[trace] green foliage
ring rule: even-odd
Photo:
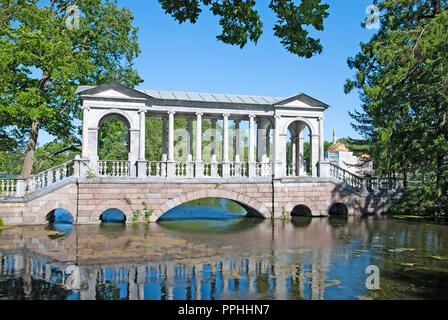
[[[79,117],[79,105],[75,91],[78,85],[97,85],[113,81],[121,82],[132,87],[142,81],[132,66],[133,60],[140,52],[137,40],[137,28],[132,26],[133,16],[127,8],[119,8],[113,0],[86,0],[78,1],[54,0],[48,5],[47,1],[27,0],[16,1],[0,0],[0,75],[0,118],[5,126],[13,127],[23,139],[28,139],[27,156],[24,161],[26,174],[30,173],[33,162],[33,155],[40,129],[44,129],[49,133],[68,143],[77,143],[79,128],[73,125],[73,120]],[[66,22],[69,14],[67,7],[76,4],[80,10],[79,27],[68,28]]]
[[[86,178],[91,179],[97,177],[97,173],[95,169],[89,166],[87,166],[86,174]]]
[[[124,123],[119,120],[114,119],[105,122],[101,127],[99,131],[99,158],[102,160],[127,160],[129,151],[129,133],[128,129]]]
[[[0,227],[3,227],[4,226],[4,222],[2,218],[0,218]]]
[[[142,201],[142,205],[144,210],[143,212],[144,216],[144,220],[147,224],[148,223],[150,222],[150,218],[152,215],[154,211],[153,209],[149,209],[146,202]]]
[[[412,200],[412,196],[422,197],[422,202],[428,209],[418,207],[421,212],[432,211],[447,212],[440,209],[438,203],[447,203],[448,183],[448,93],[448,0],[423,1],[417,0],[389,0],[376,2],[381,10],[381,28],[367,43],[361,43],[361,52],[355,57],[348,60],[349,67],[357,70],[356,76],[346,82],[345,91],[359,90],[363,102],[362,110],[350,114],[355,121],[353,127],[369,141],[376,171],[381,174],[391,176],[399,174],[403,179],[406,187],[408,173],[423,169],[427,172],[435,172],[434,185],[430,188],[424,187],[411,191],[406,191],[407,196],[403,199],[404,206],[413,207],[419,199]]]
[[[255,0],[230,1],[206,0],[183,1],[175,0],[158,0],[164,10],[180,23],[189,22],[196,23],[204,6],[216,16],[220,17],[219,23],[222,29],[221,35],[217,35],[217,39],[227,44],[236,45],[242,48],[250,41],[256,44],[263,32],[263,24],[255,7]],[[302,0],[299,5],[295,5],[293,0],[271,0],[268,7],[275,15],[277,19],[273,29],[275,36],[279,38],[283,46],[290,52],[300,57],[309,58],[313,55],[322,51],[322,47],[319,40],[309,36],[308,28],[320,31],[324,30],[323,20],[328,17],[329,6],[320,0]]]
[[[132,202],[130,198],[126,198],[124,199],[126,203],[126,204],[131,205],[132,205]]]
[[[139,210],[134,210],[132,214],[131,221],[131,222],[135,222],[139,221],[141,213],[141,211]]]

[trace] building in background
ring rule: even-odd
[[[329,162],[342,168],[354,174],[362,176],[369,175],[373,174],[373,162],[368,154],[364,154],[360,157],[353,155],[353,152],[344,144],[337,141],[336,136],[335,130],[333,130],[333,143],[328,149],[325,153],[325,159]]]

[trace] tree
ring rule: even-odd
[[[407,174],[421,168],[435,171],[436,177],[433,188],[428,189],[433,201],[428,206],[430,211],[442,214],[448,213],[448,126],[447,122],[448,102],[448,0],[423,1],[419,0],[385,0],[374,2],[381,10],[381,27],[368,43],[361,43],[361,51],[356,57],[348,59],[348,66],[357,70],[356,77],[346,82],[345,91],[349,92],[355,88],[359,90],[362,101],[362,110],[351,114],[355,121],[353,125],[362,135],[370,140],[376,169],[390,175],[400,172],[406,187]]]
[[[237,45],[243,48],[249,40],[256,44],[262,34],[263,24],[255,7],[255,0],[241,0],[237,1],[223,0],[189,0],[185,1],[175,0],[158,0],[164,10],[180,23],[189,22],[196,23],[204,6],[215,15],[220,17],[219,23],[222,28],[221,34],[217,36],[218,40],[228,44]],[[271,0],[268,7],[276,14],[277,21],[274,27],[274,35],[280,39],[283,46],[290,52],[301,57],[309,58],[323,50],[319,40],[310,36],[307,28],[314,29],[320,31],[324,30],[323,20],[328,17],[329,4],[323,4],[321,0],[302,0],[299,5],[294,4],[294,0]]]
[[[133,17],[127,8],[119,9],[114,0],[53,0],[49,1],[29,0],[0,0],[0,72],[2,76],[0,80],[0,118],[9,120],[6,125],[13,126],[23,135],[27,134],[28,140],[22,170],[22,176],[26,177],[30,175],[35,160],[34,155],[40,128],[64,141],[73,140],[78,130],[73,126],[73,120],[79,117],[79,110],[75,91],[78,85],[98,85],[112,81],[117,81],[131,87],[142,81],[131,64],[140,51],[137,41],[137,28],[132,26]]]

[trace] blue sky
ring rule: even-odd
[[[219,19],[205,10],[196,24],[185,23],[181,25],[163,11],[158,1],[134,0],[118,0],[119,5],[129,7],[135,17],[134,25],[139,26],[139,41],[142,52],[135,62],[135,67],[144,81],[138,88],[153,89],[277,96],[283,97],[302,92],[331,105],[325,113],[324,132],[326,141],[331,141],[334,127],[338,137],[360,137],[350,126],[349,110],[360,109],[360,102],[357,91],[347,95],[343,92],[344,81],[354,75],[354,70],[349,69],[346,62],[348,57],[356,55],[359,51],[359,43],[368,41],[376,30],[362,29],[361,24],[367,17],[366,8],[372,4],[372,0],[347,0],[327,1],[330,5],[330,15],[325,21],[325,31],[312,33],[320,38],[324,48],[322,53],[309,59],[300,58],[287,52],[273,34],[272,28],[275,22],[275,17],[268,7],[269,0],[257,1],[257,8],[264,24],[263,33],[257,45],[249,44],[243,49],[218,42],[216,37],[220,32]],[[42,134],[40,144],[46,142],[48,135]]]

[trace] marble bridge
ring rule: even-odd
[[[226,198],[242,205],[250,215],[265,218],[282,218],[294,215],[321,216],[332,214],[357,215],[383,213],[399,195],[399,180],[377,177],[363,177],[352,173],[327,161],[324,156],[324,111],[330,106],[303,93],[284,98],[273,97],[131,89],[116,82],[95,87],[79,87],[77,91],[80,97],[83,112],[82,133],[82,155],[69,162],[26,178],[0,179],[0,216],[6,225],[33,224],[46,224],[51,211],[60,208],[69,211],[77,224],[95,224],[101,222],[101,214],[109,208],[121,209],[128,221],[134,211],[151,210],[151,221],[155,221],[170,209],[188,201],[210,197]],[[106,160],[99,157],[101,127],[109,120],[120,120],[128,129],[128,160]],[[158,118],[162,124],[161,158],[156,161],[148,161],[147,132],[147,120]],[[304,156],[305,140],[309,141],[310,153],[308,162]],[[177,119],[186,120],[181,128],[174,126]]]

